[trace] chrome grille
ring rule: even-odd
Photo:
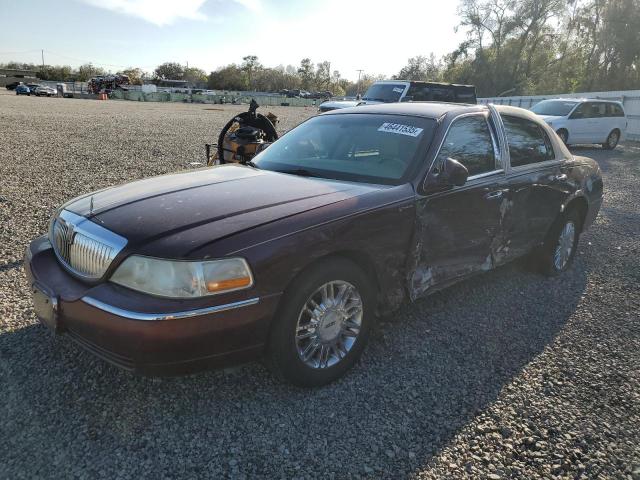
[[[79,215],[63,210],[52,225],[51,240],[58,258],[64,267],[75,275],[88,279],[98,279],[102,277],[113,260],[126,244],[125,239]]]

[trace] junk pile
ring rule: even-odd
[[[87,87],[88,91],[94,94],[105,93],[109,93],[114,90],[119,89],[127,89],[125,87],[129,85],[130,81],[129,77],[125,75],[108,75],[104,76],[98,76],[89,80]]]
[[[248,110],[233,117],[220,132],[217,144],[206,144],[207,166],[229,163],[237,163],[246,164],[257,154],[279,138],[275,126],[278,121],[277,116],[269,112],[267,115],[256,113],[259,106],[255,99],[252,99]]]

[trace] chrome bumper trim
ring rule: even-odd
[[[81,300],[89,305],[109,313],[125,318],[133,320],[151,321],[174,320],[221,312],[248,306],[257,304],[260,298],[254,298],[226,304],[180,312],[164,313],[150,313],[134,312],[107,304],[88,296],[84,296]]]

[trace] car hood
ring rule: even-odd
[[[209,242],[280,219],[356,197],[385,187],[304,177],[233,165],[225,165],[181,173],[150,178],[95,192],[73,200],[64,205],[65,209],[86,217],[127,239],[129,247],[140,246],[167,236],[179,239],[184,231],[215,223],[214,232],[201,242]],[[191,244],[184,249],[190,250],[198,245]],[[176,256],[183,254],[176,250]]]
[[[541,118],[546,122],[549,123],[558,120],[563,119],[566,117],[551,115],[537,115]]]

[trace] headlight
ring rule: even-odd
[[[249,288],[253,285],[253,277],[246,261],[241,258],[233,258],[210,261],[174,261],[134,255],[129,257],[119,266],[110,279],[114,283],[139,291],[153,295],[177,298],[191,298],[211,295]]]

